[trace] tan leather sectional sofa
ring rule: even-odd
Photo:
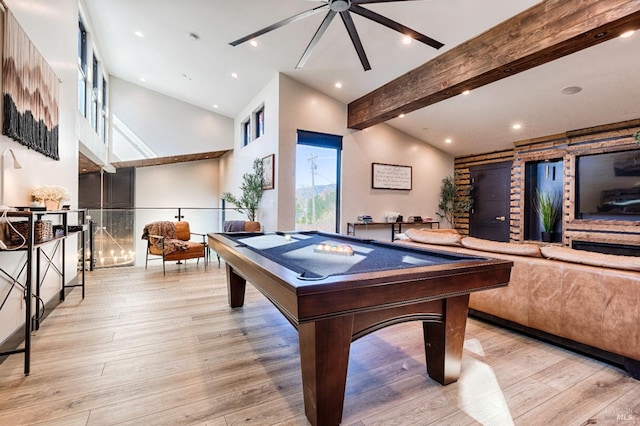
[[[470,298],[470,313],[535,336],[582,352],[624,366],[632,377],[640,380],[640,257],[606,255],[555,246],[540,247],[534,244],[502,243],[468,237],[463,239],[454,231],[406,230],[407,240],[398,240],[399,244],[407,244],[429,249],[510,260],[514,262],[509,285],[503,288],[473,293]]]

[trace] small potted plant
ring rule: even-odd
[[[264,180],[262,166],[262,160],[258,158],[253,161],[253,171],[243,175],[243,181],[240,187],[242,194],[239,198],[228,192],[223,193],[221,197],[225,201],[235,205],[237,211],[245,214],[250,222],[256,222],[257,216],[257,212],[263,192]]]
[[[561,197],[559,191],[548,191],[536,190],[534,202],[534,209],[537,213],[543,230],[541,236],[543,242],[550,242],[554,241],[554,227],[561,209]]]

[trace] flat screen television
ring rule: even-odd
[[[577,187],[576,218],[581,219],[614,220],[623,220],[636,221],[640,220],[640,149],[633,150],[577,156],[577,164],[576,183]]]

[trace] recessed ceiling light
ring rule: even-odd
[[[635,30],[630,30],[625,32],[620,35],[621,38],[627,38],[631,36],[635,33]]]
[[[146,78],[144,77],[140,77],[139,81],[140,80],[142,82],[146,82]]]
[[[408,36],[405,36],[402,41],[403,44],[410,44],[412,42],[412,38]]]
[[[258,42],[255,40],[251,40],[250,43],[251,46],[256,47],[258,46]]]
[[[567,95],[573,95],[578,93],[582,91],[583,90],[582,87],[576,86],[567,86],[561,90],[561,93]]]
[[[135,35],[141,38],[145,37],[144,36],[144,33],[141,31],[138,30],[134,32]]]
[[[235,73],[233,73],[230,75],[234,78],[238,78],[238,74],[234,72]]]
[[[449,144],[452,143],[452,139],[448,138],[446,140],[445,138],[445,143]]]
[[[216,109],[220,107],[216,104],[214,104],[213,107],[214,108]]]
[[[516,130],[518,130],[522,128],[522,125],[519,123],[515,123],[517,124],[513,124],[512,128]]]
[[[336,88],[341,88],[343,87],[341,82],[336,82],[335,85]]]
[[[405,115],[406,114],[402,113],[397,117],[402,118],[406,117],[405,116]]]
[[[468,95],[470,94],[470,90],[465,90],[461,93],[464,95]]]

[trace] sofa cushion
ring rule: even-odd
[[[544,257],[569,262],[604,267],[628,270],[636,271],[640,271],[640,257],[605,254],[581,250],[577,250],[566,247],[550,246],[540,248]]]
[[[466,237],[461,240],[461,245],[467,248],[490,252],[525,256],[542,257],[540,247],[535,244],[500,242],[470,237]]]
[[[456,230],[450,229],[433,230],[429,229],[415,229],[411,228],[406,230],[404,233],[410,240],[427,244],[460,246],[461,235]]]

